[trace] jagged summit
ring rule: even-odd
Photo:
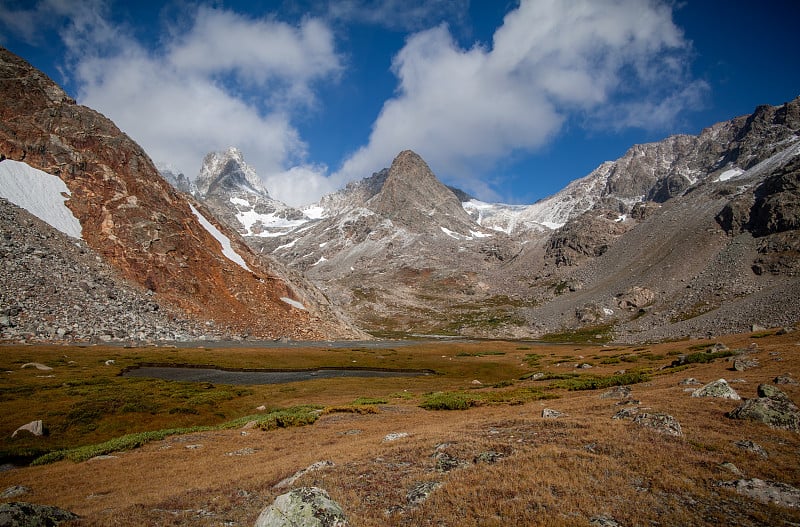
[[[379,214],[414,231],[422,229],[434,222],[436,227],[443,227],[462,234],[467,234],[476,227],[454,192],[438,180],[424,160],[412,150],[405,150],[394,159],[379,193],[367,201],[367,207]]]
[[[204,197],[217,192],[245,192],[269,197],[269,193],[263,185],[254,169],[245,163],[242,152],[235,147],[230,147],[226,150],[221,152],[211,152],[205,156],[196,184],[199,195]]]

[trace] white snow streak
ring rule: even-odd
[[[82,228],[79,221],[65,204],[67,198],[70,194],[68,187],[60,178],[29,166],[25,163],[11,160],[5,160],[0,163],[0,196],[20,207],[25,209],[54,228],[74,238],[82,239]]]
[[[735,177],[745,172],[743,170],[737,167],[732,168],[727,170],[720,174],[716,180],[717,181],[726,181]]]
[[[280,300],[298,309],[302,310],[306,310],[306,307],[300,302],[296,300],[286,297],[280,297]]]
[[[222,252],[224,256],[244,269],[251,272],[251,270],[241,256],[233,250],[230,239],[221,232],[202,215],[193,205],[189,204],[190,207],[193,213],[198,219],[200,223],[222,246]]]

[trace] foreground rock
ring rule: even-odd
[[[741,398],[736,392],[727,382],[725,379],[718,379],[696,390],[692,393],[692,397],[707,397],[722,398],[736,400],[740,400]]]
[[[71,512],[56,507],[20,502],[11,502],[0,505],[0,526],[7,527],[51,527],[56,526],[66,521],[77,519],[77,515]]]
[[[747,480],[743,479],[730,482],[725,482],[721,483],[722,487],[733,489],[738,493],[764,503],[772,503],[781,506],[792,508],[800,508],[800,489],[784,483],[778,482],[766,481],[755,478]]]
[[[800,410],[789,398],[785,393],[771,385],[761,384],[758,388],[758,398],[747,400],[734,410],[729,413],[728,417],[736,419],[745,419],[764,423],[774,428],[800,432]]]
[[[325,490],[315,487],[303,487],[277,497],[273,504],[263,510],[255,523],[255,527],[293,527],[297,526],[312,527],[345,527],[349,525],[342,509],[336,502],[332,500]]]

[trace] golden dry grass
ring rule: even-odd
[[[725,358],[676,372],[658,369],[702,342],[676,342],[640,347],[537,345],[505,342],[417,344],[389,350],[259,349],[210,350],[0,347],[0,370],[14,371],[2,378],[2,434],[6,438],[36,410],[54,420],[81,400],[79,395],[52,398],[66,382],[106,376],[105,359],[117,360],[112,370],[142,361],[208,364],[235,367],[379,366],[434,369],[439,375],[415,378],[325,379],[283,385],[251,386],[232,398],[197,405],[198,414],[129,412],[84,434],[72,433],[70,441],[97,441],[124,429],[215,423],[253,413],[259,404],[276,407],[315,403],[330,408],[314,425],[269,431],[235,429],[170,437],[109,458],[77,463],[67,461],[0,472],[0,490],[12,485],[28,485],[32,492],[18,499],[61,506],[83,516],[77,525],[252,525],[260,510],[286,489],[273,489],[274,484],[317,461],[332,460],[336,465],[304,476],[293,485],[319,485],[344,507],[353,526],[401,525],[588,525],[592,517],[605,516],[627,525],[787,525],[800,523],[800,511],[760,503],[719,487],[718,482],[739,479],[720,464],[732,461],[747,477],[778,481],[800,487],[800,435],[725,417],[736,401],[691,398],[679,381],[690,376],[706,382],[725,377],[743,397],[755,397],[757,385],[787,372],[800,378],[800,333],[756,338],[740,334],[720,339],[732,348],[745,348],[755,341],[760,367],[736,373]],[[604,390],[573,391],[549,389],[553,381],[518,380],[529,373],[589,373],[605,377],[623,368],[649,371],[652,380],[631,386],[632,396],[644,408],[673,415],[681,424],[685,437],[666,437],[623,420],[612,420],[620,400],[599,398]],[[463,411],[430,411],[419,408],[426,393],[454,390],[480,398],[479,405]],[[441,483],[424,503],[411,505],[406,493],[423,481]],[[348,411],[359,398],[383,399],[376,414]],[[17,366],[30,360],[54,365],[54,379]],[[754,440],[770,453],[766,459],[735,446],[735,440]],[[155,382],[134,387],[163,390],[154,401],[164,409],[172,390]],[[529,400],[519,395],[532,389],[560,397],[552,400]],[[554,420],[540,417],[545,406],[565,412],[569,416]],[[800,387],[780,386],[794,401],[800,401]],[[126,394],[128,380],[111,376],[111,382]],[[475,460],[486,451],[499,454],[494,462]],[[395,441],[383,441],[391,431],[410,434]],[[590,371],[574,368],[584,362],[594,365]],[[53,433],[42,441],[58,444]],[[6,451],[19,445],[3,440]],[[603,360],[614,356],[628,358],[619,362]],[[79,365],[70,367],[64,353]]]

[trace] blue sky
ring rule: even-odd
[[[617,159],[634,143],[656,141],[675,133],[696,133],[713,123],[752,112],[758,104],[780,104],[800,95],[800,69],[796,31],[800,2],[793,0],[732,1],[588,0],[325,0],[116,2],[109,0],[0,1],[0,44],[42,69],[79,101],[104,113],[145,148],[152,158],[195,178],[205,153],[237,145],[274,196],[293,205],[303,204],[389,165],[396,154],[408,147],[420,153],[440,179],[487,201],[531,203],[555,192],[607,160]]]

